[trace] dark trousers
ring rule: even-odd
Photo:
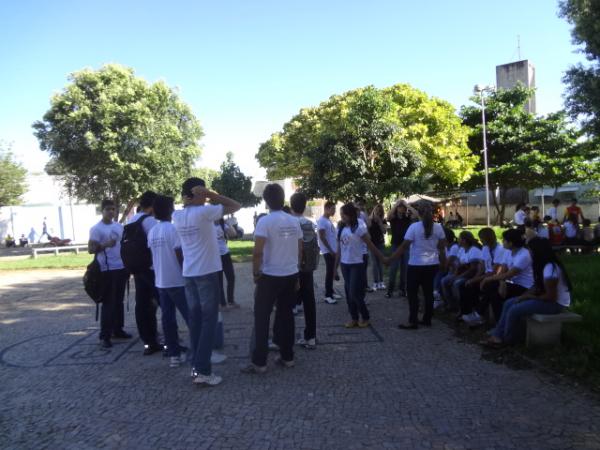
[[[282,360],[289,361],[294,359],[293,347],[295,336],[295,326],[293,308],[296,302],[296,286],[298,275],[293,275],[280,277],[263,275],[259,278],[256,285],[254,310],[255,328],[255,346],[252,356],[252,361],[255,365],[263,367],[267,364],[269,330],[270,326],[270,317],[274,306],[276,305],[275,321],[273,331],[274,341],[279,347]]]
[[[459,287],[460,297],[460,307],[461,315],[466,315],[472,313],[474,309],[478,306],[480,294],[480,283],[478,282],[468,286],[464,284]]]
[[[135,286],[136,291],[135,296],[136,303],[135,310],[135,315],[139,336],[145,345],[158,345],[156,312],[159,301],[159,297],[158,292],[155,286],[155,276],[153,270],[147,270],[134,274]]]
[[[230,253],[221,256],[223,270],[219,272],[219,282],[221,289],[220,303],[223,307],[227,304],[233,304],[234,302],[235,274],[232,259]],[[227,282],[227,287],[226,292],[223,285],[224,283],[224,276]],[[225,291],[227,294],[227,296],[225,296]]]
[[[365,299],[367,283],[367,272],[365,263],[347,264],[342,263],[341,268],[344,281],[345,294],[349,312],[353,321],[358,321],[360,315],[364,321],[370,320],[370,315],[364,300]]]
[[[298,292],[298,303],[303,305],[305,321],[304,339],[307,340],[316,338],[316,305],[314,289],[313,271],[307,272],[299,272],[299,282],[300,288]]]
[[[335,255],[326,252],[323,256],[326,265],[325,288],[325,297],[332,298],[334,293],[333,289],[333,285],[335,272]]]
[[[502,297],[499,292],[500,282],[493,282],[485,284],[482,294],[482,300],[478,308],[479,315],[485,315],[487,308],[491,305],[495,320],[499,322],[501,315],[504,302],[508,299],[519,296],[527,290],[525,287],[512,283],[506,283],[506,296]]]
[[[123,329],[124,323],[124,307],[123,303],[125,290],[129,274],[125,269],[102,272],[103,286],[100,322],[100,339],[110,339],[112,334]]]
[[[433,313],[433,300],[434,302],[433,289],[434,279],[440,265],[433,265],[421,266],[409,265],[407,271],[407,293],[409,301],[409,324],[418,325],[418,312],[419,306],[418,291],[421,286],[425,300],[425,311],[422,320],[425,324],[431,324]]]
[[[368,285],[368,269],[369,259],[369,255],[370,254],[366,253],[364,255],[363,253],[364,270],[365,274],[364,275],[364,282],[365,290],[367,289]]]

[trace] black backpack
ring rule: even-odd
[[[319,261],[319,255],[320,255],[317,235],[315,231],[314,226],[309,220],[299,222],[303,233],[303,247],[302,260],[300,268],[301,272],[311,272],[317,269]]]
[[[92,262],[87,267],[83,277],[83,281],[84,289],[88,296],[93,300],[96,305],[96,312],[95,316],[97,322],[99,313],[99,305],[102,301],[103,283],[103,276],[100,264],[98,261],[98,254],[96,254]],[[106,253],[105,256],[107,259]]]
[[[152,256],[151,251],[148,247],[148,243],[146,233],[142,225],[143,221],[150,216],[146,214],[142,216],[135,222],[125,225],[120,245],[121,245],[120,251],[122,260],[125,267],[131,274],[136,274],[148,270],[152,265]]]

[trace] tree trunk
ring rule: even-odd
[[[120,224],[121,222],[122,224],[129,214],[136,202],[135,198],[134,200],[130,200],[127,204],[124,211],[119,220]]]
[[[497,199],[496,194],[492,196],[495,209],[497,213],[497,225],[502,226],[504,222],[505,208],[506,208],[505,199],[505,189],[501,187],[497,190],[499,190],[499,195]]]

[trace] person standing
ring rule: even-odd
[[[327,201],[324,206],[324,214],[318,219],[317,224],[320,251],[323,256],[326,265],[325,286],[325,296],[324,301],[328,304],[336,304],[340,296],[335,293],[333,287],[334,279],[336,275],[335,264],[335,256],[337,252],[337,234],[335,226],[330,219],[335,215],[336,209],[335,203],[331,201]]]
[[[376,248],[382,253],[385,251],[385,245],[386,223],[383,205],[377,204],[373,209],[368,221],[368,229],[371,240]],[[373,259],[372,263],[373,283],[372,290],[385,290],[386,288],[383,279],[384,274],[382,262],[372,252],[371,256]]]
[[[405,233],[413,222],[406,204],[404,201],[399,201],[390,212],[388,219],[390,223],[392,254],[398,249],[404,240]],[[396,260],[390,265],[389,274],[388,289],[386,294],[386,298],[391,298],[395,288],[398,271],[400,273],[399,288],[399,295],[405,298],[407,289],[407,270],[410,251],[407,249],[400,258]]]
[[[585,218],[582,211],[581,207],[578,206],[578,201],[576,198],[572,198],[570,204],[566,209],[563,218],[565,223],[571,220],[572,215],[575,215],[577,223],[584,220]]]
[[[226,214],[230,214],[239,210],[241,205],[233,200],[206,189],[204,180],[193,177],[186,180],[182,186],[182,195],[184,202],[184,208],[173,213],[173,223],[180,237],[183,256],[183,273],[189,313],[189,324],[192,359],[192,366],[195,370],[193,383],[198,385],[213,386],[222,383],[222,378],[212,373],[211,356],[215,342],[220,292],[218,275],[222,268],[214,224]],[[212,203],[207,205],[207,199]]]
[[[345,324],[345,328],[366,328],[370,326],[370,315],[365,300],[367,282],[363,248],[366,247],[381,260],[385,259],[381,253],[370,240],[365,222],[358,218],[359,210],[351,203],[347,203],[341,209],[342,226],[338,233],[339,239],[338,252],[336,258],[336,267],[341,264],[347,303],[351,321]]]
[[[239,304],[235,302],[234,298],[235,284],[235,273],[231,256],[227,243],[227,232],[230,226],[226,224],[224,220],[222,219],[215,223],[215,228],[223,270],[219,274],[221,289],[221,296],[220,301],[221,307],[240,308]],[[224,277],[227,283],[226,291],[224,285]]]
[[[525,221],[528,217],[528,208],[526,204],[524,203],[519,203],[516,207],[514,217],[514,223],[516,227],[524,231],[524,227]]]
[[[418,222],[411,224],[406,233],[402,244],[388,260],[394,260],[402,256],[402,254],[410,248],[410,256],[408,264],[408,295],[410,312],[407,324],[400,324],[399,329],[412,330],[417,329],[419,325],[431,326],[432,322],[434,297],[433,292],[434,279],[440,266],[446,266],[446,238],[444,230],[441,224],[433,222],[432,206],[428,203],[421,203],[417,207],[420,218]],[[425,299],[425,311],[421,321],[418,320],[418,311],[419,307],[418,292],[420,286],[422,288]]]
[[[558,209],[560,202],[560,200],[556,198],[552,200],[552,204],[553,206],[549,208],[548,213],[549,217],[550,216],[552,221],[559,221],[559,213]]]
[[[102,275],[102,287],[100,325],[100,337],[102,348],[112,348],[111,338],[128,339],[132,336],[124,331],[124,313],[123,302],[126,285],[129,275],[125,269],[120,254],[120,243],[123,232],[123,226],[115,221],[116,207],[113,200],[106,199],[101,202],[102,219],[90,229],[88,248],[89,253],[94,254],[99,264]]]
[[[283,188],[276,183],[266,185],[263,197],[271,213],[258,220],[255,231],[255,244],[253,252],[253,274],[256,285],[254,303],[254,344],[250,364],[242,369],[242,373],[257,374],[267,372],[267,363],[270,316],[275,305],[274,341],[280,349],[280,356],[276,362],[285,368],[290,368],[295,365],[293,348],[295,336],[295,329],[293,309],[297,299],[298,273],[302,258],[303,234],[298,219],[283,211],[285,196]]]
[[[45,216],[43,219],[42,229],[42,233],[39,238],[38,242],[39,244],[44,236],[46,236],[49,240],[53,237],[49,234],[47,224],[47,219]]]
[[[154,200],[153,207],[154,214],[158,222],[148,233],[148,246],[151,250],[155,279],[155,284],[158,291],[160,301],[162,325],[166,348],[166,353],[170,363],[170,367],[177,367],[185,361],[185,354],[182,347],[179,343],[178,328],[176,316],[176,309],[188,324],[188,308],[184,288],[185,284],[182,272],[183,255],[182,255],[180,238],[171,220],[174,209],[174,201],[172,197],[157,195]]]
[[[155,273],[152,267],[150,266],[137,271],[133,274],[135,285],[135,314],[136,322],[140,338],[144,344],[144,348],[143,355],[147,356],[162,351],[163,348],[158,341],[157,321],[156,316],[157,306],[159,302],[159,295],[155,285]],[[147,238],[150,231],[158,222],[154,217],[153,204],[157,194],[151,191],[146,191],[141,196],[139,200],[139,211],[129,220],[128,225],[139,222]]]
[[[365,198],[357,198],[354,204],[358,211],[358,218],[359,222],[362,222],[367,229],[368,234],[368,216],[366,211]],[[369,252],[367,245],[363,243],[361,244],[362,248],[365,276],[365,290],[370,293],[376,291],[371,287],[369,286],[368,279]],[[366,300],[364,301],[368,304]]]

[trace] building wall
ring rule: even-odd
[[[514,87],[520,82],[526,87],[531,88],[535,88],[535,67],[527,60],[523,60],[507,64],[496,66],[496,83],[498,88],[506,89],[510,89]],[[534,114],[536,113],[536,103],[535,92],[526,106],[527,111]]]

